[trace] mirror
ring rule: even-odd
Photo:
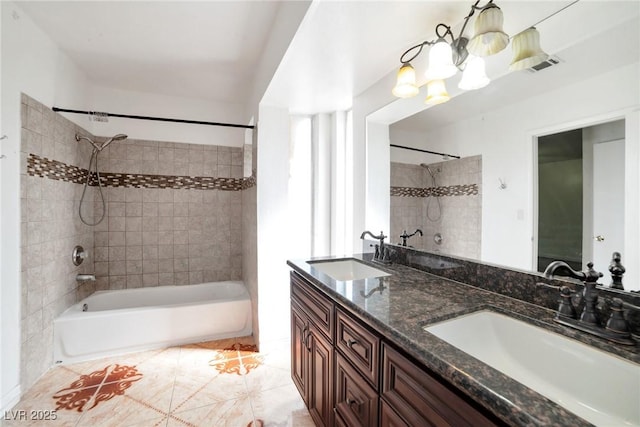
[[[417,233],[407,239],[407,245],[426,250],[529,271],[539,271],[547,258],[558,259],[552,239],[560,237],[556,228],[579,230],[570,238],[578,251],[574,258],[582,266],[596,257],[597,247],[592,243],[602,234],[596,230],[593,217],[613,211],[624,214],[608,222],[621,222],[622,238],[604,238],[622,253],[622,263],[627,269],[623,282],[626,290],[640,290],[638,229],[631,219],[639,217],[638,195],[640,191],[636,159],[640,143],[639,131],[631,125],[640,121],[638,86],[639,61],[638,6],[628,6],[627,17],[617,17],[607,28],[597,30],[578,41],[546,43],[563,47],[551,52],[560,63],[537,72],[521,71],[496,79],[486,88],[461,94],[447,103],[432,107],[389,125],[391,198],[390,203],[391,243],[402,243],[401,233],[412,234],[419,228],[424,236]],[[601,160],[600,146],[584,153],[583,162],[593,162],[582,177],[584,194],[570,203],[583,205],[582,217],[566,212],[567,221],[561,227],[557,212],[550,214],[539,200],[555,193],[547,187],[551,172],[548,163],[538,161],[540,141],[547,141],[554,135],[572,131],[596,133],[606,127],[616,127],[616,132],[606,142],[624,139],[624,165]],[[608,172],[619,172],[616,185],[623,190],[622,202],[593,201],[608,194],[612,184],[599,182]],[[608,285],[610,253],[604,257],[600,254],[595,268],[606,276],[600,282]],[[588,5],[597,16],[598,10],[608,13],[606,2],[593,2]],[[398,148],[394,145],[458,156],[460,159]],[[566,157],[556,171],[565,172],[571,162]],[[604,163],[604,173],[595,171],[598,163]],[[453,87],[458,82],[456,77],[446,82]],[[545,33],[540,25],[542,43],[545,48]]]

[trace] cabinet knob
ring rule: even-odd
[[[349,339],[348,338],[347,343],[348,348],[352,348],[354,345],[358,344],[358,341],[353,339]]]

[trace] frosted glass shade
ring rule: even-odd
[[[414,68],[409,64],[407,63],[402,65],[398,72],[397,77],[397,82],[395,86],[392,90],[393,95],[400,98],[407,98],[415,96],[419,93],[419,89],[416,84],[416,76]]]
[[[434,105],[442,103],[447,102],[450,98],[443,80],[432,80],[427,83],[428,93],[426,98],[425,103],[432,105]]]
[[[489,84],[490,80],[486,75],[484,59],[476,56],[470,56],[467,62],[460,82],[458,86],[460,89],[467,90],[473,90],[482,88]]]
[[[468,44],[467,49],[472,55],[483,57],[493,55],[503,50],[508,45],[509,39],[508,35],[503,30],[503,13],[497,6],[493,6],[486,9],[482,10],[476,19],[474,25],[474,36]]]
[[[536,29],[532,27],[514,36],[512,43],[513,58],[509,68],[512,71],[526,69],[535,66],[548,59],[548,55],[540,47],[539,33]]]
[[[441,80],[452,76],[457,72],[457,68],[453,63],[451,46],[443,39],[439,39],[431,48],[429,52],[429,66],[426,72],[425,76],[427,80]]]

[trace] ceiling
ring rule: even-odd
[[[269,35],[280,4],[278,1],[23,1],[18,4],[87,75],[91,82],[99,86],[127,90],[228,102],[245,101],[250,95],[253,73]]]
[[[282,2],[274,1],[21,1],[20,6],[87,75],[93,84],[112,88],[235,103],[248,103],[255,69],[263,53]],[[289,46],[262,101],[289,108],[298,114],[349,109],[355,97],[398,68],[401,52],[418,42],[434,39],[435,26],[442,21],[458,29],[472,2],[454,0],[424,1],[334,1],[314,0],[292,40],[286,42]],[[497,0],[505,15],[505,32],[514,35],[573,1],[567,0],[528,1],[517,0]],[[584,33],[573,30],[571,25],[560,25],[568,39],[585,39]],[[579,3],[603,4],[612,2],[583,0]],[[553,53],[563,47],[555,43]],[[497,86],[492,84],[486,90],[494,90]],[[455,111],[446,114],[453,118]]]

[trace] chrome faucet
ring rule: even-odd
[[[418,233],[421,236],[423,236],[423,233],[421,229],[417,229],[411,234],[407,234],[406,230],[403,230],[403,234],[402,234],[399,236],[402,240],[402,246],[407,246],[407,239],[413,236]]]
[[[588,263],[586,272],[577,272],[564,262],[560,261],[554,261],[547,266],[544,273],[545,277],[552,278],[559,272],[567,273],[562,275],[582,280],[584,285],[582,296],[584,307],[578,320],[575,308],[571,300],[573,291],[567,286],[560,287],[560,303],[554,321],[568,327],[574,328],[620,344],[629,345],[636,345],[629,330],[628,324],[623,314],[623,306],[627,304],[615,297],[611,302],[607,301],[611,307],[611,315],[603,328],[597,311],[598,293],[596,288],[597,280],[604,275],[593,269],[593,263]]]
[[[369,231],[365,231],[361,234],[360,239],[364,239],[367,234],[373,238],[379,240],[379,245],[375,245],[375,250],[374,254],[373,261],[378,262],[385,264],[391,264],[388,248],[385,247],[384,239],[388,236],[385,236],[382,230],[378,236],[373,234]]]

